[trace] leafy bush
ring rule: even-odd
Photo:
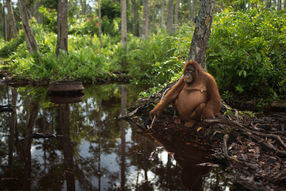
[[[161,31],[157,34],[152,34],[148,40],[140,40],[137,42],[137,47],[132,47],[127,55],[129,55],[128,62],[130,62],[130,71],[134,79],[135,83],[146,84],[153,87],[162,85],[168,83],[172,80],[178,79],[181,74],[184,62],[186,61],[191,41],[193,31],[193,27],[187,25],[182,26],[176,36],[171,36]]]
[[[285,33],[286,25],[286,15],[280,12],[265,10],[252,9],[244,12],[231,12],[227,10],[218,14],[214,19],[211,37],[209,41],[209,48],[207,54],[208,69],[217,79],[219,86],[222,90],[228,90],[242,95],[246,95],[256,97],[270,97],[274,98],[278,95],[285,95],[286,91],[286,37]]]
[[[99,40],[96,35],[92,37],[89,35],[69,35],[69,43],[68,41],[69,50],[68,54],[62,52],[57,58],[55,54],[56,34],[52,32],[46,32],[41,25],[32,22],[33,31],[37,40],[39,48],[38,54],[34,55],[30,55],[27,50],[24,43],[20,44],[16,51],[10,58],[10,71],[18,76],[18,77],[33,80],[45,80],[49,79],[51,80],[74,79],[93,80],[97,78],[109,78],[111,75],[111,71],[118,69],[119,63],[114,63],[114,56],[119,49],[119,45],[115,45],[112,43],[118,43],[118,38],[112,38],[106,35],[102,36],[104,48],[99,49]]]
[[[18,46],[24,42],[24,34],[22,30],[21,32],[20,30],[19,35],[17,38],[13,38],[10,42],[6,43],[5,46],[3,46],[0,50],[0,57],[4,58],[8,58],[11,55],[17,50]]]

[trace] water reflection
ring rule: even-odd
[[[126,85],[107,85],[103,86],[94,86],[86,87],[82,96],[74,101],[63,99],[64,103],[48,96],[47,87],[28,87],[10,88],[1,87],[0,98],[2,104],[11,104],[13,112],[0,112],[0,190],[185,190],[192,185],[193,190],[200,190],[204,188],[210,188],[214,184],[218,184],[221,190],[225,190],[226,181],[222,178],[215,178],[219,174],[207,167],[197,166],[186,153],[191,151],[187,148],[172,148],[161,140],[157,139],[168,151],[163,148],[155,142],[153,138],[142,134],[137,128],[132,128],[127,122],[118,120],[118,116],[126,114],[126,108],[135,103],[139,89]],[[56,135],[35,137],[35,133],[43,135]],[[194,150],[193,155],[197,156],[198,152]],[[168,152],[176,153],[171,156]],[[201,158],[197,159],[201,162]]]

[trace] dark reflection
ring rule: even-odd
[[[139,88],[126,85],[120,85],[112,84],[110,85],[85,87],[82,95],[73,99],[66,97],[56,100],[49,95],[46,87],[22,87],[14,88],[10,87],[8,92],[5,87],[0,87],[4,92],[0,92],[0,102],[4,105],[10,104],[14,111],[10,113],[0,113],[0,190],[96,190],[182,190],[207,188],[213,190],[215,183],[225,189],[228,184],[218,173],[211,168],[211,175],[204,176],[210,168],[195,165],[204,162],[206,153],[202,154],[196,150],[192,150],[188,145],[173,141],[165,142],[158,137],[154,140],[140,131],[137,127],[133,128],[128,123],[117,118],[126,113],[126,109],[134,104],[138,96]],[[166,150],[159,146],[157,142],[164,145]],[[35,134],[55,136],[35,136]],[[174,155],[167,154],[173,152]]]
[[[8,162],[9,176],[12,177],[13,177],[13,166],[14,150],[15,134],[15,130],[17,127],[17,113],[16,108],[17,96],[17,90],[14,88],[12,88],[12,111],[10,115],[11,115],[10,120],[9,140],[9,147]]]
[[[193,149],[192,146],[187,146],[184,148],[180,148],[182,149],[181,151],[177,151],[174,153],[174,157],[177,162],[178,162],[182,169],[182,180],[187,189],[199,191],[203,190],[203,184],[204,176],[209,175],[207,174],[211,171],[211,167],[207,166],[200,166],[200,164],[208,162],[210,162],[207,157],[209,156],[209,153],[205,153],[202,151],[198,151],[197,149]]]
[[[52,103],[61,104],[69,104],[81,102],[84,94],[81,92],[72,92],[67,94],[53,93],[49,95],[49,96]]]
[[[31,190],[32,182],[32,176],[31,171],[32,173],[32,168],[31,150],[32,138],[33,128],[35,124],[36,120],[39,110],[39,104],[38,100],[34,100],[28,105],[30,105],[29,110],[29,114],[27,117],[27,124],[25,128],[24,135],[24,144],[23,142],[24,147],[23,152],[25,166],[24,164],[24,180],[25,178],[24,185],[24,190]]]
[[[187,189],[198,191],[203,190],[203,177],[207,175],[210,171],[212,167],[204,166],[199,165],[201,164],[210,162],[209,158],[210,154],[209,149],[207,148],[200,150],[192,145],[191,145],[177,138],[181,136],[179,134],[175,137],[170,136],[164,137],[155,134],[153,137],[158,141],[165,147],[167,151],[173,154],[175,160],[177,161],[181,168],[181,174],[182,180]]]
[[[59,125],[61,130],[63,134],[62,140],[62,144],[64,159],[64,173],[66,180],[67,190],[71,191],[75,190],[75,183],[74,170],[73,155],[73,151],[72,144],[70,138],[70,112],[69,105],[67,104],[63,104],[59,106]]]
[[[121,120],[120,123],[121,133],[121,137],[120,154],[120,158],[121,176],[121,190],[125,190],[126,178],[125,172],[126,170],[126,134],[125,129],[127,125],[125,121]],[[127,90],[124,84],[121,87],[121,115],[124,116],[126,115],[127,111]]]

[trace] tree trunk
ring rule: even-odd
[[[178,14],[179,8],[179,2],[180,4],[179,0],[176,0],[175,13],[174,26],[175,24],[175,34],[177,31],[178,27],[179,13]]]
[[[284,9],[286,9],[286,0],[284,0]]]
[[[20,12],[22,22],[23,26],[26,43],[28,51],[32,54],[37,52],[38,50],[38,46],[29,23],[29,19],[26,5],[24,0],[19,0]]]
[[[148,0],[143,0],[143,38],[148,38],[149,36],[149,9]]]
[[[17,36],[17,29],[15,20],[12,6],[11,1],[12,0],[6,0],[6,4],[8,11],[8,26],[9,24],[8,29],[7,40],[9,41],[13,38]]]
[[[101,7],[100,0],[98,0],[98,19],[99,27],[98,25],[99,29],[99,36],[100,44],[100,48],[102,48],[102,33],[101,18]]]
[[[206,68],[206,51],[208,43],[208,40],[211,32],[212,16],[214,8],[215,2],[214,0],[201,0],[200,3],[200,7],[198,15],[198,20],[197,18],[195,30],[193,36],[189,54],[189,60],[194,60],[201,64],[201,65],[205,70]]]
[[[62,50],[68,52],[68,31],[67,14],[68,0],[60,0],[58,1],[58,5],[57,24],[57,39],[56,54],[58,57],[60,50]]]
[[[6,30],[7,32],[6,28],[7,24],[6,26],[6,16],[5,11],[4,0],[3,1],[2,6],[3,10],[2,8],[2,14],[3,28],[2,27],[3,35],[4,39],[7,39],[6,36],[7,38],[6,34],[7,34]]]
[[[195,23],[196,9],[197,0],[192,0],[192,4],[191,17],[192,22]]]
[[[165,11],[166,1],[164,0],[162,0],[161,5],[161,27],[164,28],[165,26]]]
[[[280,11],[281,10],[281,6],[282,0],[278,0],[277,10]]]
[[[132,18],[133,22],[132,23],[132,31],[133,35],[137,36],[137,7],[136,0],[131,0],[132,4]]]
[[[122,48],[126,48],[127,36],[127,27],[126,12],[126,0],[121,0],[121,42]]]
[[[168,11],[167,26],[167,31],[168,33],[172,33],[173,31],[173,6],[174,8],[173,4],[174,0],[168,0]]]

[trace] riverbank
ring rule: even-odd
[[[285,160],[286,156],[286,135],[285,131],[286,117],[285,112],[279,113],[273,113],[266,115],[260,113],[256,116],[251,116],[246,113],[224,106],[220,114],[216,119],[208,120],[198,123],[193,128],[186,128],[182,125],[176,125],[173,121],[173,112],[172,108],[168,108],[152,126],[148,116],[148,112],[158,100],[158,95],[142,102],[127,115],[126,119],[145,132],[146,136],[151,136],[168,149],[170,144],[177,149],[170,150],[180,150],[187,146],[196,149],[211,152],[206,158],[211,158],[210,161],[221,166],[227,173],[232,182],[245,190],[259,191],[270,190],[276,190],[281,191],[286,189],[285,181],[286,179],[286,164]],[[203,162],[198,161],[197,165]],[[188,156],[188,153],[183,154]]]

